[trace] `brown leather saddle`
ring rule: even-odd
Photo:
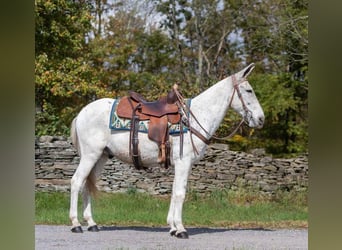
[[[148,126],[148,138],[158,144],[159,150],[158,163],[164,163],[166,169],[170,164],[170,156],[169,127],[169,123],[176,124],[180,122],[181,117],[177,103],[178,99],[173,89],[165,96],[160,97],[158,100],[150,102],[139,94],[133,91],[130,91],[128,96],[122,97],[118,105],[116,112],[119,117],[127,119],[131,119],[130,136],[130,143],[129,152],[132,157],[135,167],[139,169],[143,168],[141,161],[138,145],[139,144],[138,137],[138,129],[140,121],[149,121]]]

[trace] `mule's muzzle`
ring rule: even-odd
[[[259,118],[258,116],[257,123],[256,129],[257,128],[259,129],[263,127],[265,118],[263,117],[265,116],[260,116]]]
[[[246,123],[247,125],[248,123],[248,126],[252,128],[256,128],[261,129],[263,127],[264,123],[264,116],[253,117],[249,116],[250,117],[245,117],[244,119]]]

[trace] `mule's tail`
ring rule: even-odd
[[[85,183],[86,187],[91,195],[95,198],[98,196],[98,190],[96,185],[97,177],[95,172],[96,172],[95,168],[93,168],[87,178],[87,179]]]
[[[85,184],[85,188],[87,188],[91,195],[96,196],[98,192],[98,190],[96,186],[96,168],[93,168],[87,178]],[[76,149],[79,156],[81,157],[80,145],[79,144],[78,138],[76,125],[76,121],[77,117],[75,118],[74,118],[71,124],[70,135],[72,142],[72,143]]]
[[[76,128],[76,121],[77,117],[75,118],[74,118],[71,124],[70,135],[72,142],[72,143],[76,149],[79,156],[81,156],[80,154],[80,150],[78,140]]]

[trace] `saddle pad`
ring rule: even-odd
[[[131,120],[129,119],[124,119],[117,116],[116,109],[120,99],[116,99],[113,104],[112,107],[110,115],[109,128],[113,130],[120,130],[129,131],[131,126]],[[170,124],[169,129],[169,134],[173,134],[175,135],[180,134],[180,125],[178,124]],[[148,120],[146,121],[140,121],[139,124],[139,132],[148,133],[148,126],[149,122]],[[191,101],[191,99],[185,99],[186,104],[190,107]],[[183,131],[185,134],[188,130],[189,129],[185,126],[183,126]]]

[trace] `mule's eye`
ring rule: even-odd
[[[246,92],[250,93],[254,92],[250,89],[247,89]]]

